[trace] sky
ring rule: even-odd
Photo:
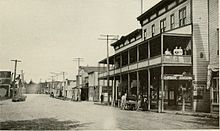
[[[14,71],[14,64],[11,60],[16,59],[21,60],[17,67],[17,74],[24,70],[24,77],[27,82],[32,79],[34,82],[45,81],[50,81],[52,75],[51,72],[66,72],[65,77],[69,79],[75,79],[75,75],[77,74],[77,62],[73,58],[81,57],[83,60],[80,65],[83,66],[98,66],[98,62],[106,57],[106,41],[102,40],[98,40],[101,34],[110,34],[122,36],[128,34],[138,28],[142,28],[136,18],[141,15],[141,0],[0,0],[0,70],[7,70]],[[144,12],[160,1],[161,0],[143,0]],[[114,50],[110,46],[110,54],[114,54]],[[62,80],[62,74],[55,79]]]

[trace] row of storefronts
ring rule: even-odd
[[[106,89],[105,82],[104,80],[100,85],[98,82],[98,73],[102,72],[106,70],[106,68],[102,68],[91,66],[80,66],[79,69],[79,73],[76,77],[76,80],[69,80],[67,79],[63,81],[57,81],[51,80],[53,81],[41,83],[44,90],[43,92],[51,95],[51,94],[55,97],[65,98],[70,99],[74,101],[99,101],[100,99],[101,93],[106,94],[105,87]]]

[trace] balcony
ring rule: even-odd
[[[136,63],[131,64],[127,66],[124,66],[120,68],[114,69],[110,69],[110,73],[109,71],[110,76],[121,73],[129,71],[139,69],[137,68],[142,68],[150,66],[158,65],[162,64],[166,66],[190,66],[192,65],[191,56],[192,55],[183,55],[179,56],[175,55],[169,55],[165,56],[166,55],[162,56],[156,56],[149,59],[142,60]],[[107,72],[104,72],[99,74],[99,78],[106,77],[108,76]]]
[[[178,55],[180,56],[174,55],[164,55],[162,58],[163,64],[176,64],[191,65],[192,64],[191,59],[191,55]]]

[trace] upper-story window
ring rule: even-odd
[[[154,36],[155,32],[155,24],[153,24],[151,28],[152,32],[152,36]]]
[[[146,40],[147,36],[147,29],[144,29],[144,40]]]
[[[186,23],[186,7],[185,7],[180,10],[179,11],[179,25],[180,27],[185,25]]]
[[[170,17],[170,28],[173,29],[175,28],[175,17],[173,13]]]
[[[164,20],[163,18],[160,22],[160,31],[161,33],[165,31],[166,29],[166,17]]]

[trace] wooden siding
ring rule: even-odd
[[[189,25],[187,26],[186,26],[173,30],[167,32],[167,33],[178,34],[187,34],[191,35],[192,33],[192,27],[193,26]]]
[[[207,75],[207,67],[209,59],[208,44],[208,1],[206,0],[192,0],[192,4],[193,28],[193,73],[195,77],[195,81],[206,81]]]
[[[147,35],[146,39],[151,38],[152,36],[151,28],[154,23],[155,25],[155,35],[159,34],[160,32],[160,20],[164,19],[165,17],[166,19],[166,31],[171,30],[170,23],[170,15],[173,14],[175,15],[175,27],[173,28],[178,28],[179,26],[179,10],[183,8],[184,7],[186,7],[186,24],[190,24],[191,22],[191,18],[190,11],[191,13],[190,4],[190,0],[187,0],[187,1],[183,3],[175,8],[162,15],[154,20],[147,24],[142,27],[142,34],[144,34],[144,29],[147,29]],[[142,37],[143,39],[145,38],[143,37]]]
[[[210,64],[213,65],[219,65],[219,55],[217,55],[217,50],[219,50],[218,39],[218,33],[217,28],[219,28],[219,12],[218,14],[219,6],[218,8],[219,3],[217,2],[220,0],[209,0],[209,41],[210,49],[209,47],[210,51]]]

